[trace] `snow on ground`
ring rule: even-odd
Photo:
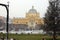
[[[9,31],[9,33],[14,34],[18,33],[16,34],[23,34],[21,33],[25,34],[29,34],[27,33],[32,34],[43,34],[47,33],[42,31],[44,30],[32,30],[26,31],[20,30],[22,31],[17,31],[11,30],[13,31]],[[0,33],[6,33],[6,31],[4,30],[2,31],[0,31]]]

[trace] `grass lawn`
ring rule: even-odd
[[[50,40],[51,37],[46,35],[38,34],[9,34],[9,38],[15,38],[17,40],[42,40],[40,39],[44,38],[48,40]],[[6,35],[4,34],[0,34],[0,38],[2,36],[4,36],[5,39]],[[59,38],[60,38],[60,37],[59,36]]]

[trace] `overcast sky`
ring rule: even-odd
[[[9,5],[10,5],[9,8],[9,14],[10,18],[17,17],[25,17],[27,12],[30,11],[28,10],[32,8],[33,5],[35,9],[40,13],[40,17],[44,17],[45,12],[46,14],[46,9],[47,9],[49,2],[48,4],[48,0],[4,0],[0,0],[0,3],[7,4],[8,1],[10,2]],[[6,18],[6,11],[4,7],[0,6],[0,16],[5,16]]]

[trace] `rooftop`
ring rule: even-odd
[[[33,8],[29,10],[29,13],[37,13],[36,8],[35,10],[33,5],[32,7]]]

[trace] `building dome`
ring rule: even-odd
[[[29,13],[37,13],[36,8],[35,10],[33,5],[32,7],[33,8],[29,10]]]

